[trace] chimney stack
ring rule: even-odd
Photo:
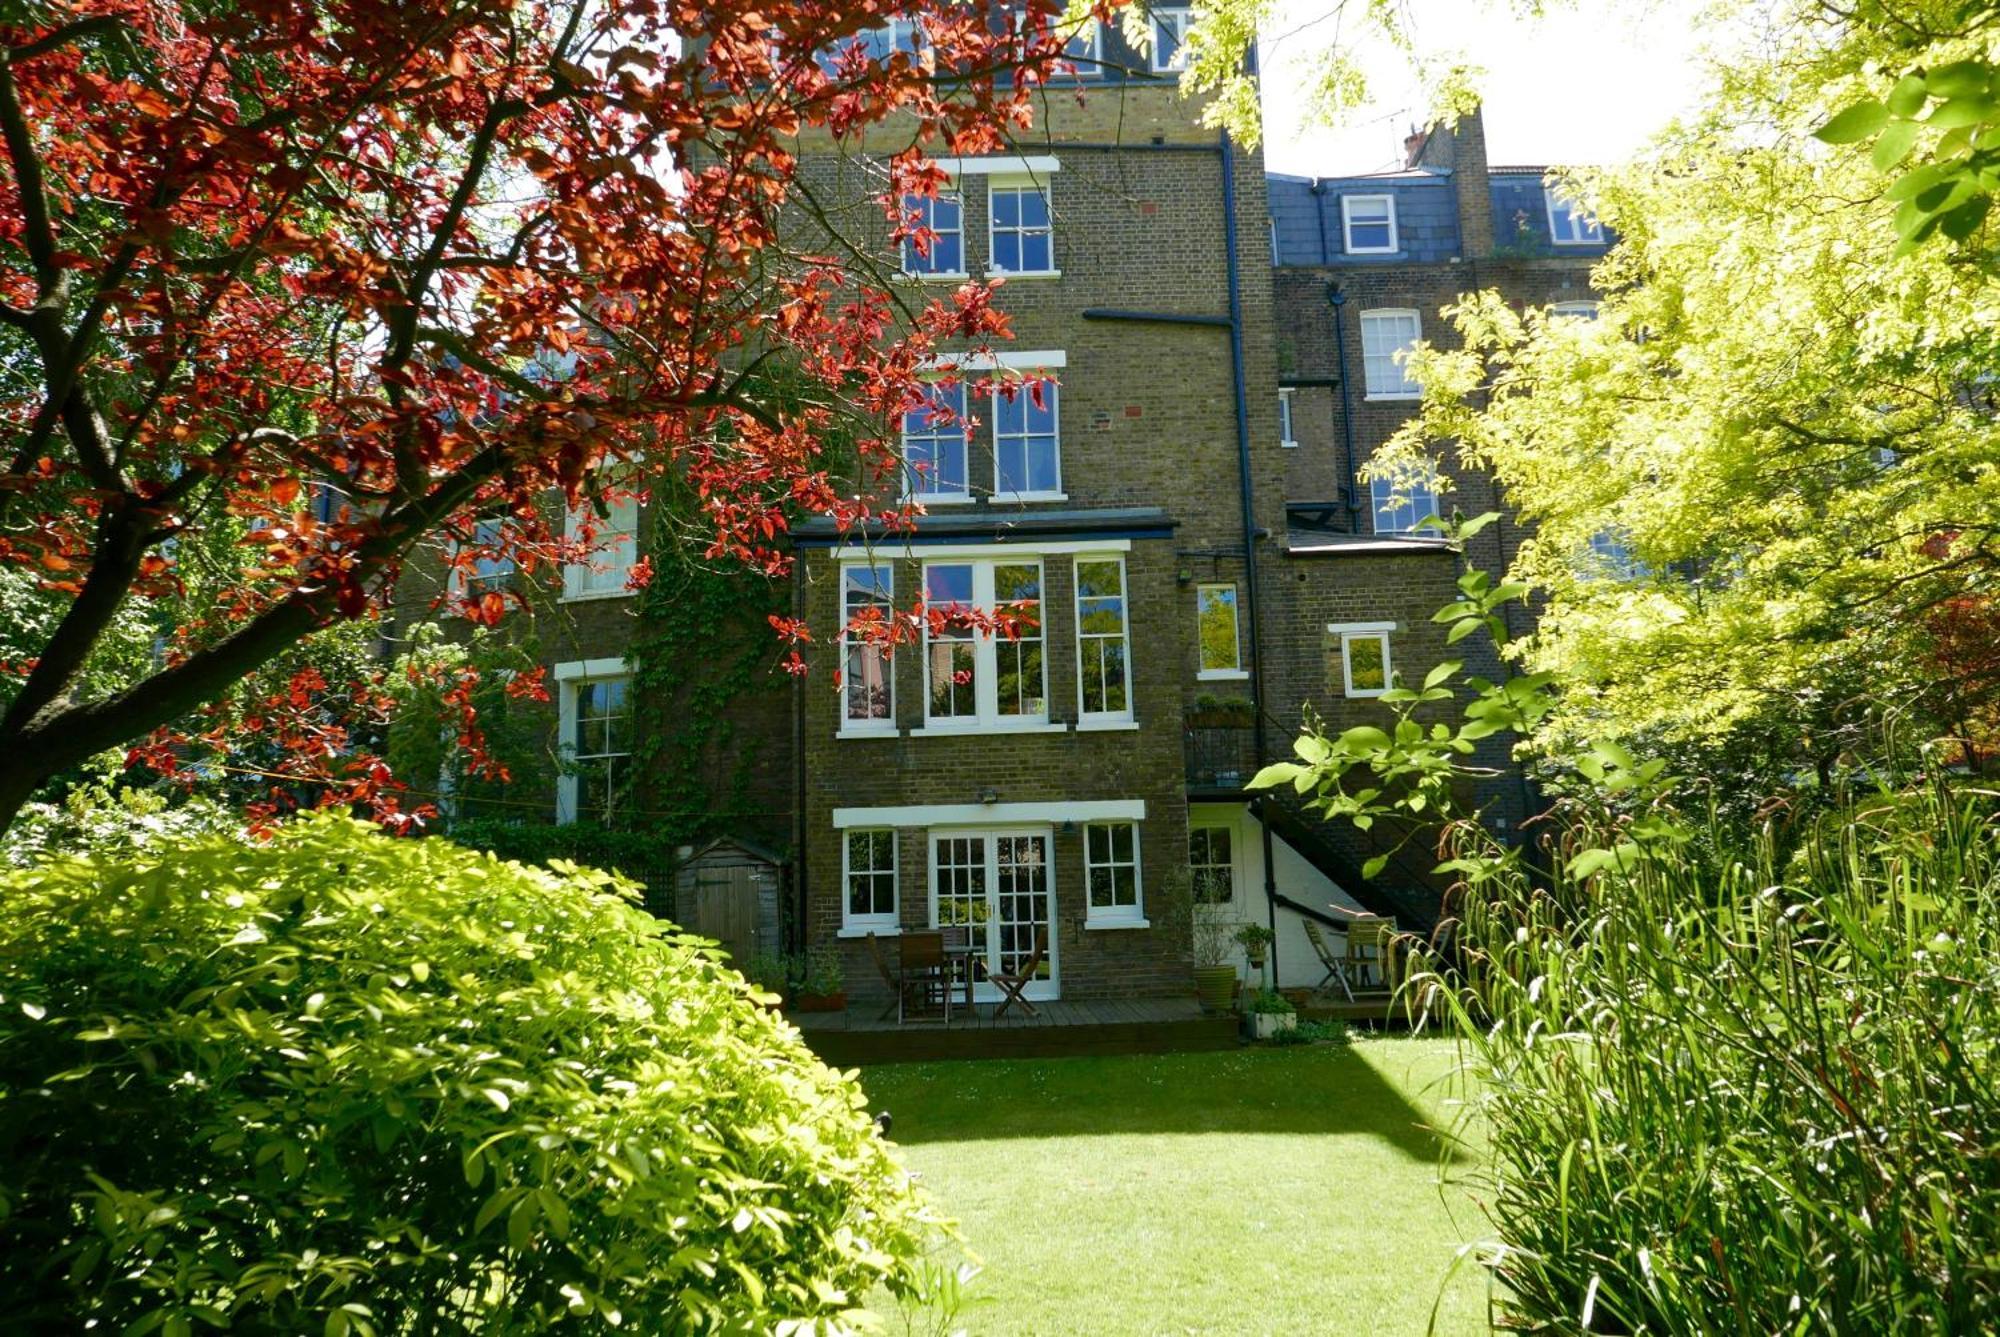
[[[1428,130],[1413,129],[1403,140],[1406,168],[1413,168],[1418,165],[1429,136]]]

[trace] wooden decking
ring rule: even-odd
[[[880,1005],[854,1007],[839,1013],[801,1014],[791,1017],[819,1057],[837,1066],[979,1057],[1055,1057],[1071,1055],[1172,1052],[1227,1049],[1239,1043],[1236,1016],[1205,1016],[1192,1000],[1039,1001],[1032,1017],[1018,1005],[996,1018],[997,1004],[980,1004],[970,1012],[955,1010],[949,1027],[937,1020],[897,1023],[896,1019],[879,1020]]]

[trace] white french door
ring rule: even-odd
[[[1012,973],[1024,967],[1033,953],[1038,933],[1047,934],[1048,950],[1024,996],[1034,1000],[1059,997],[1051,830],[1047,826],[985,830],[934,830],[930,837],[931,924],[938,927],[961,926],[968,928],[980,961],[991,972]],[[995,986],[981,981],[974,996],[983,1001],[996,1001],[1002,996]]]

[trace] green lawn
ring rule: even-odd
[[[883,1066],[861,1074],[874,1107],[891,1111],[902,1156],[959,1226],[982,1269],[958,1324],[975,1337],[991,1334],[1422,1334],[1444,1286],[1437,1332],[1484,1333],[1485,1283],[1469,1260],[1445,1283],[1460,1243],[1480,1236],[1482,1222],[1462,1183],[1467,1161],[1448,1164],[1440,1189],[1440,1142],[1428,1129],[1451,1123],[1452,1046],[1437,1039],[1383,1038],[1353,1044],[1161,1056]]]

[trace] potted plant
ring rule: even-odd
[[[1291,1001],[1275,991],[1263,988],[1250,999],[1246,1016],[1246,1030],[1253,1040],[1266,1040],[1283,1031],[1289,1031],[1297,1025],[1297,1012]]]
[[[823,944],[793,958],[791,978],[791,1008],[798,1012],[832,1012],[845,1010],[847,1001],[844,991],[844,970],[838,950],[830,944]]]
[[[1254,706],[1247,698],[1234,696],[1220,696],[1203,692],[1195,698],[1186,720],[1190,728],[1246,728],[1254,722]]]
[[[1232,1006],[1238,982],[1231,935],[1233,922],[1215,917],[1214,907],[1195,905],[1191,872],[1184,866],[1170,869],[1158,894],[1150,898],[1150,907],[1164,929],[1189,944],[1192,954],[1194,991],[1205,1013],[1226,1013]]]
[[[1252,923],[1243,923],[1234,934],[1234,940],[1242,946],[1248,963],[1253,970],[1261,973],[1265,965],[1269,948],[1276,936],[1265,926]]]
[[[774,1010],[781,1006],[788,987],[790,972],[789,958],[777,953],[760,951],[749,958],[742,967],[742,972],[747,980],[766,995],[771,996],[769,1001],[759,1000],[761,1005]]]

